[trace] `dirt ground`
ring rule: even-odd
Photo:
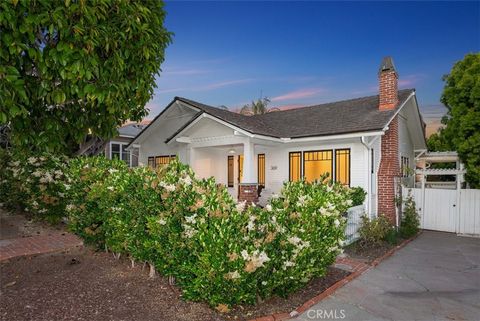
[[[360,260],[368,264],[372,262],[376,259],[383,256],[385,254],[390,250],[396,246],[396,245],[385,242],[377,246],[365,247],[360,246],[357,242],[345,248],[345,253],[350,257],[354,259]]]
[[[90,247],[81,247],[62,253],[15,258],[0,263],[0,321],[50,321],[75,320],[96,321],[113,320],[117,321],[182,320],[246,320],[275,313],[291,311],[322,292],[331,285],[348,275],[350,273],[334,268],[329,268],[327,276],[311,281],[308,285],[286,298],[273,297],[255,306],[236,306],[227,314],[221,314],[204,303],[188,302],[182,299],[180,290],[174,286],[170,286],[166,278],[158,277],[152,280],[148,278],[148,268],[143,269],[143,264],[136,264],[133,268],[128,258],[114,259],[112,254],[94,250]],[[53,226],[27,219],[21,215],[13,215],[2,212],[0,216],[0,241],[12,238],[59,233],[66,233],[64,225]]]
[[[61,223],[57,225],[53,226],[43,222],[36,221],[27,217],[26,214],[10,213],[0,208],[0,240],[41,235],[50,235],[54,233],[61,233],[66,231],[66,225]]]
[[[154,280],[148,280],[148,270],[139,265],[132,268],[127,260],[115,260],[111,254],[95,251],[86,248],[66,253],[16,259],[9,262],[0,264],[0,275],[1,293],[0,318],[5,321],[26,320],[44,321],[61,320],[83,320],[87,321],[116,320],[222,320],[221,316],[204,304],[183,301],[178,291],[168,285],[168,281],[160,277]]]

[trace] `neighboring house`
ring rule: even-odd
[[[398,90],[398,76],[391,59],[387,57],[383,60],[379,73],[379,95],[359,98],[252,116],[247,116],[210,106],[177,96],[129,145],[130,150],[139,149],[139,161],[152,167],[168,163],[173,156],[178,156],[181,161],[190,165],[199,177],[214,176],[217,182],[226,185],[231,193],[240,200],[258,201],[257,190],[260,185],[277,194],[285,181],[296,181],[303,177],[308,181],[313,181],[326,172],[335,180],[350,186],[362,186],[368,193],[365,205],[369,214],[383,213],[395,223],[395,188],[394,181],[408,174],[407,167],[414,168],[416,150],[426,150],[424,124],[419,111],[414,89]]]
[[[104,150],[105,156],[106,158],[111,159],[116,158],[121,159],[127,163],[131,167],[135,167],[139,165],[139,152],[138,148],[132,148],[128,150],[126,148],[132,141],[148,124],[144,122],[142,123],[132,123],[126,124],[119,128],[118,129],[118,136],[115,137],[106,142]]]

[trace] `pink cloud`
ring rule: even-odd
[[[214,83],[199,87],[193,90],[205,91],[206,90],[211,90],[215,89],[229,86],[239,84],[250,82],[253,79],[239,79],[237,80],[230,80]]]
[[[305,89],[301,89],[290,92],[283,95],[277,96],[272,98],[271,101],[285,101],[290,100],[307,98],[315,96],[320,93],[324,93],[326,89],[320,88],[307,88]]]

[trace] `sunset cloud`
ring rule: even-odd
[[[274,102],[284,101],[291,100],[307,98],[315,96],[321,93],[324,93],[326,90],[322,88],[307,88],[305,89],[301,89],[286,93],[286,94],[281,95],[271,98],[271,101]]]

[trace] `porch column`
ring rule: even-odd
[[[188,165],[195,171],[194,165],[195,161],[195,149],[192,147],[188,147]]]
[[[254,149],[254,145],[249,138],[244,142],[243,155],[244,159],[243,164],[243,175],[242,180],[239,187],[239,195],[238,197],[239,201],[244,201],[256,203],[258,202],[258,189],[257,178],[255,174],[254,165],[255,158]]]

